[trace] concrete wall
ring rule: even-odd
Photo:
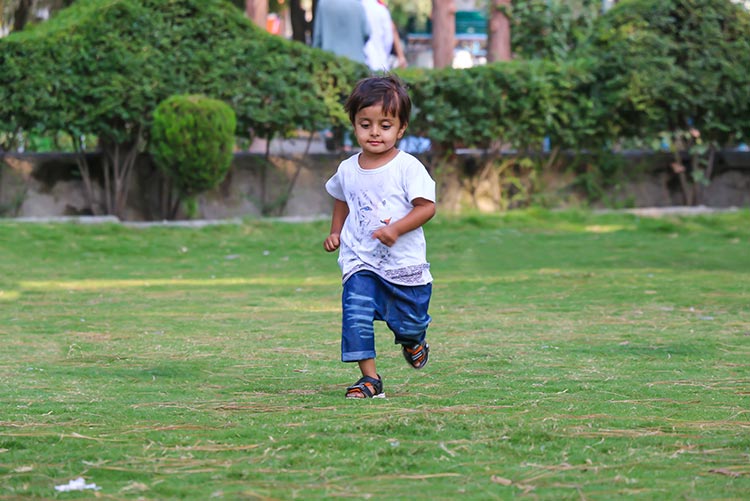
[[[323,154],[272,156],[268,159],[257,153],[236,154],[230,173],[218,188],[200,197],[198,217],[204,219],[259,216],[312,217],[329,215],[333,203],[324,189],[324,183],[334,172],[343,155]],[[552,168],[536,171],[513,164],[512,157],[490,157],[468,152],[438,166],[429,155],[421,158],[438,181],[439,209],[445,212],[460,212],[467,209],[491,212],[527,205],[530,201],[550,207],[590,205],[579,181],[587,168],[578,164],[575,168],[564,158]],[[6,153],[0,157],[0,217],[49,217],[91,215],[90,204],[73,154],[45,154],[19,155]],[[624,154],[627,165],[626,174],[610,185],[595,206],[660,207],[684,205],[685,201],[679,178],[672,168],[670,154]],[[750,207],[750,153],[727,152],[717,156],[716,168],[710,186],[698,187],[699,203],[711,207]],[[124,218],[133,221],[152,221],[166,219],[169,213],[163,205],[164,178],[155,169],[146,155],[138,159]],[[95,179],[101,180],[98,154],[92,154],[88,157]],[[99,183],[94,194],[97,201],[104,198]]]
[[[318,154],[305,156],[271,157],[267,160],[262,154],[241,153],[236,155],[229,173],[218,188],[199,197],[199,218],[216,219],[235,217],[270,215],[275,216],[312,216],[330,214],[332,203],[322,186],[334,172],[342,157]],[[0,163],[0,217],[46,217],[94,215],[73,154],[39,154],[25,155],[5,154]],[[148,156],[140,156],[131,180],[125,219],[135,221],[160,220],[169,217],[163,194],[168,191],[164,178],[152,165]],[[99,155],[89,155],[88,159],[96,184],[94,199],[101,203],[104,198]]]

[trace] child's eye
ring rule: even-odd
[[[389,124],[383,124],[381,127],[385,130],[389,130],[391,127],[391,125]]]

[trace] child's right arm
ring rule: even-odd
[[[349,213],[349,208],[346,202],[336,199],[334,205],[330,233],[323,245],[326,251],[331,252],[339,248],[340,244],[340,234],[346,219]]]

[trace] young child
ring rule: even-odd
[[[428,310],[432,287],[432,278],[426,258],[426,245],[422,226],[435,215],[435,183],[419,160],[395,147],[404,134],[410,116],[411,102],[404,86],[395,76],[369,77],[357,83],[345,106],[362,151],[341,162],[336,173],[326,182],[326,190],[335,199],[330,233],[323,245],[328,253],[339,249],[338,261],[343,274],[342,313],[342,362],[358,362],[362,377],[346,390],[346,398],[363,398],[384,397],[382,380],[376,370],[375,357],[374,320],[384,321],[395,336],[395,343],[402,345],[402,352],[408,363],[417,370],[423,368],[428,361],[429,347],[425,340],[427,328],[431,320]]]

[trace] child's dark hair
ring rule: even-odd
[[[359,81],[345,103],[345,109],[349,116],[351,123],[354,123],[356,114],[363,109],[375,105],[381,105],[383,112],[387,115],[397,117],[400,121],[402,126],[406,126],[409,121],[411,110],[411,102],[404,83],[394,75],[368,77]]]

